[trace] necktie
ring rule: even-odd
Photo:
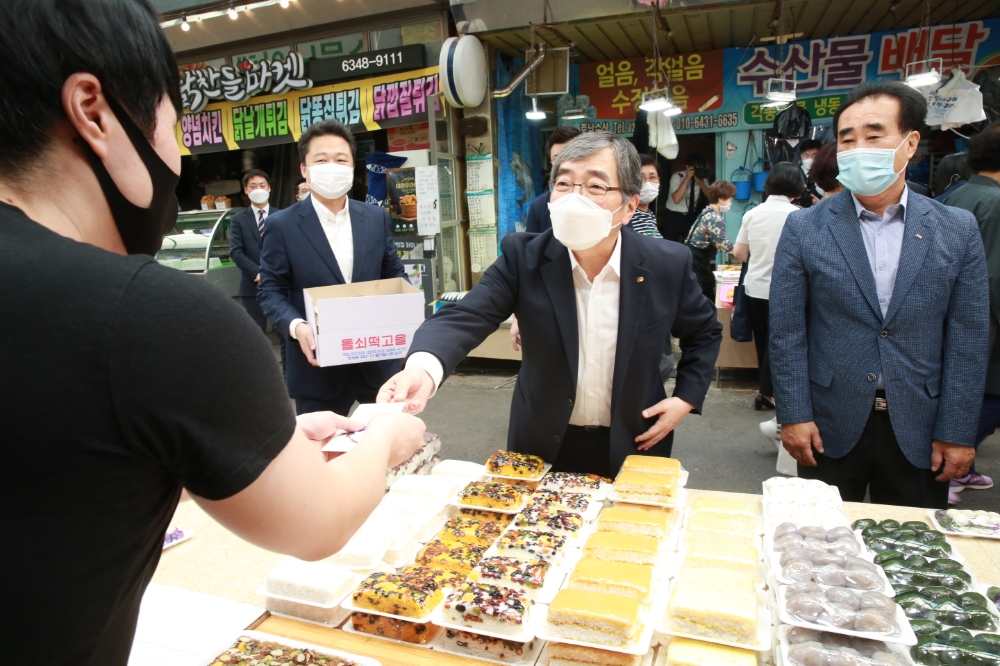
[[[258,229],[261,236],[263,235],[264,223],[264,209],[260,209],[258,212]]]

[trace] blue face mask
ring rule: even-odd
[[[903,170],[896,172],[894,168],[896,153],[900,147],[906,143],[911,133],[894,149],[858,148],[837,153],[837,161],[839,172],[837,179],[847,189],[857,195],[866,196],[875,196],[885,191],[896,182]]]

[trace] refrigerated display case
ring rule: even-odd
[[[163,238],[160,249],[155,258],[162,265],[180,270],[203,278],[221,288],[232,297],[237,297],[240,272],[229,254],[230,241],[229,228],[232,215],[240,209],[225,209],[179,212],[174,228]]]

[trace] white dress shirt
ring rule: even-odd
[[[620,303],[620,276],[621,242],[620,237],[608,262],[592,283],[569,249],[575,291],[579,342],[578,371],[575,400],[569,423],[578,426],[611,426],[611,397],[616,353]],[[431,376],[436,390],[442,381],[443,367],[437,357],[427,352],[416,352],[407,359],[406,367],[421,367]]]
[[[336,259],[344,278],[345,284],[351,284],[354,263],[353,240],[353,234],[349,209],[349,201],[345,201],[342,211],[334,214],[313,197],[309,197]],[[299,323],[304,323],[304,319],[294,319],[290,325],[290,334],[293,339],[297,339],[295,330]]]
[[[758,299],[768,299],[776,248],[788,215],[799,208],[785,196],[771,195],[767,200],[744,214],[736,242],[748,245],[750,254],[749,264],[744,282],[746,295]]]
[[[251,208],[253,212],[254,221],[259,227],[261,219],[260,218],[260,211],[264,211],[264,215],[263,219],[266,220],[269,216],[270,208],[269,204],[265,204],[263,208],[260,208],[252,204]]]

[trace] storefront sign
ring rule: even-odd
[[[300,54],[293,52],[283,60],[262,60],[256,63],[245,60],[237,67],[226,65],[218,69],[211,67],[183,72],[181,83],[181,94],[184,110],[192,112],[201,111],[210,101],[222,99],[236,103],[243,102],[255,95],[271,93],[279,95],[289,90],[300,90],[312,88],[312,81],[304,76],[304,62]]]
[[[297,141],[302,132],[314,123],[331,118],[339,120],[358,133],[427,121],[427,97],[438,92],[437,66],[404,73],[302,90],[286,90],[284,95],[263,95],[254,99],[252,104],[219,102],[204,106],[200,113],[185,113],[175,129],[182,154],[210,152]],[[219,131],[224,140],[218,142]]]
[[[183,79],[183,72],[189,70],[205,69],[207,67],[212,67],[218,69],[228,64],[226,58],[223,57],[190,63],[188,63],[179,66],[179,70]]]
[[[759,46],[753,49],[736,48],[663,57],[673,101],[686,112],[672,119],[677,133],[714,132],[759,128],[773,122],[775,110],[762,108],[767,79],[795,76],[799,105],[807,109],[815,122],[831,118],[852,88],[868,80],[902,78],[906,64],[930,58],[942,58],[945,70],[1000,65],[1000,18],[898,31],[835,37],[781,45]],[[577,124],[582,129],[606,128],[619,134],[631,134],[626,123],[635,119],[642,92],[661,87],[652,58],[581,64],[577,73],[580,95],[588,95],[596,117]],[[732,74],[723,82],[723,72]]]
[[[284,60],[292,51],[291,46],[283,46],[266,50],[236,55],[232,56],[232,65],[239,67],[242,62],[247,61],[254,64],[264,60],[272,61],[277,60]]]
[[[297,44],[296,49],[306,59],[320,59],[358,53],[364,49],[363,33],[354,33],[347,35],[326,38],[310,42]]]
[[[411,70],[424,67],[426,62],[424,45],[412,45],[329,58],[310,63],[310,74],[313,79],[325,82],[360,78],[377,74]]]

